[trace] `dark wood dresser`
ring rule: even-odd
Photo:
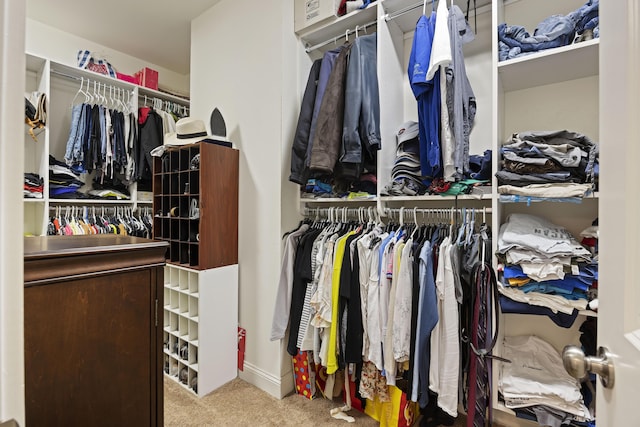
[[[163,426],[162,328],[163,286],[163,268],[168,243],[118,235],[27,237],[24,241],[24,308],[26,423],[32,426]]]

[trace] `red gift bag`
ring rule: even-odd
[[[398,388],[394,386],[388,386],[390,402],[380,402],[377,397],[374,401],[367,399],[365,413],[379,422],[381,427],[410,427],[419,415],[419,407],[416,402],[412,402],[407,399],[407,395]]]
[[[311,352],[304,351],[300,351],[292,358],[293,364],[293,369],[296,391],[296,393],[305,397],[311,400],[315,395],[315,376],[316,376],[313,364],[313,360]]]

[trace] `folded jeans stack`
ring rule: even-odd
[[[548,49],[568,45],[574,42],[583,41],[589,38],[599,37],[599,0],[588,0],[583,6],[566,15],[553,15],[546,18],[536,26],[533,35],[529,34],[523,26],[501,23],[498,27],[499,51],[499,61],[506,60]]]

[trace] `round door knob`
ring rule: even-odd
[[[613,362],[607,349],[603,347],[599,347],[597,356],[586,356],[581,348],[572,345],[564,347],[562,357],[565,370],[573,377],[580,380],[584,378],[588,373],[592,373],[597,374],[600,378],[601,384],[606,388],[613,388],[615,378]]]
[[[564,347],[562,357],[565,370],[573,377],[579,380],[583,379],[587,375],[588,371],[586,357],[582,349],[573,345]]]

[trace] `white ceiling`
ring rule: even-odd
[[[193,19],[221,0],[55,0],[27,0],[27,17],[97,43],[182,74],[189,74],[190,62],[190,24]]]

